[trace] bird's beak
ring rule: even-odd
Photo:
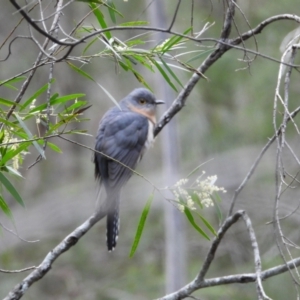
[[[162,100],[156,100],[155,104],[156,102],[156,105],[162,104],[164,104],[166,103]]]

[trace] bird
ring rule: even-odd
[[[118,105],[108,110],[104,115],[100,121],[95,143],[94,161],[95,169],[95,178],[99,180],[100,184],[100,188],[105,188],[106,196],[99,209],[106,214],[106,242],[109,253],[116,248],[119,231],[120,222],[119,217],[119,209],[121,189],[125,185],[132,175],[133,171],[145,152],[154,141],[154,130],[156,123],[156,111],[157,105],[165,103],[163,100],[157,100],[153,93],[145,88],[136,88],[121,100]]]

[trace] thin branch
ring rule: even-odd
[[[32,267],[29,267],[17,270],[8,270],[0,269],[0,272],[3,273],[11,274],[20,273],[28,271],[29,271],[37,268],[34,266],[30,266]]]
[[[32,241],[24,239],[19,236],[19,234],[8,228],[0,222],[0,225],[3,229],[11,234],[15,235],[17,237],[22,241],[29,243],[35,243],[40,241],[38,240],[34,240]]]
[[[37,281],[46,275],[51,268],[52,265],[57,258],[77,243],[81,237],[85,235],[94,225],[106,215],[106,211],[104,210],[95,213],[66,237],[53,249],[48,253],[40,265],[24,279],[21,283],[17,284],[14,288],[3,300],[15,300],[20,299],[33,283]]]
[[[261,272],[261,261],[258,244],[256,238],[255,233],[252,226],[252,223],[248,215],[244,212],[243,212],[242,216],[245,222],[248,232],[250,238],[254,256],[254,260],[256,273],[256,283],[258,295],[258,299],[264,299],[271,300],[265,293],[262,285]]]
[[[275,141],[277,136],[281,134],[281,128],[277,129],[277,133],[272,136],[267,143],[262,149],[261,151],[255,160],[249,171],[244,179],[240,185],[235,191],[234,195],[231,201],[231,204],[229,210],[228,215],[231,215],[232,213],[238,196],[245,186],[246,184],[252,176],[254,172],[260,161],[273,142]],[[299,113],[300,109],[300,107],[296,108],[287,119],[287,123],[288,122],[292,119]]]
[[[12,4],[29,24],[37,31],[50,40],[55,43],[61,45],[69,46],[73,46],[73,43],[63,42],[55,38],[50,34],[41,29],[29,16],[18,4],[15,0],[10,0],[10,1]]]
[[[261,265],[259,252],[257,243],[253,229],[250,220],[244,211],[239,211],[227,218],[219,230],[216,237],[214,239],[206,257],[201,271],[195,279],[185,286],[177,291],[158,299],[161,300],[179,300],[190,296],[190,294],[200,289],[210,287],[236,283],[247,283],[256,281],[259,286],[260,292],[263,299],[269,299],[263,291],[261,281],[280,274],[300,266],[300,257],[289,261],[285,264],[274,267],[261,272]],[[203,279],[208,270],[212,261],[213,261],[217,248],[228,229],[242,217],[244,220],[251,240],[254,256],[256,269],[256,273],[249,273],[230,275],[207,279]]]
[[[219,286],[238,283],[243,284],[253,282],[255,282],[257,278],[256,273],[245,273],[243,274],[228,275],[226,276],[218,277],[207,279],[203,281],[198,285],[193,281],[181,289],[173,293],[157,299],[158,300],[179,300],[188,297],[190,293],[192,293],[197,290],[208,287]],[[292,269],[296,267],[300,266],[300,257],[290,261],[285,264],[280,265],[266,270],[261,273],[261,279],[264,280],[281,274],[286,272],[289,268]]]
[[[221,241],[228,229],[242,217],[243,213],[243,211],[238,211],[233,215],[228,217],[218,231],[217,235],[214,239],[209,250],[207,255],[204,261],[202,268],[197,276],[195,280],[196,283],[199,283],[203,281],[206,274],[213,260],[218,247]]]
[[[181,0],[178,0],[176,8],[174,13],[173,16],[172,20],[168,29],[167,30],[167,31],[171,31],[172,28],[176,20],[176,19],[179,9],[181,2]]]

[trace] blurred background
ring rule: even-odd
[[[222,198],[221,208],[225,217],[233,195],[269,138],[273,136],[273,104],[279,63],[257,56],[249,69],[243,61],[244,53],[238,50],[230,50],[206,72],[207,80],[201,79],[189,97],[186,105],[174,119],[176,130],[176,143],[172,146],[178,150],[178,178],[184,178],[198,165],[207,162],[199,171],[218,176],[217,185],[225,188],[227,192]],[[140,177],[133,176],[124,190],[122,197],[120,234],[116,250],[112,253],[107,253],[105,241],[105,224],[103,220],[93,228],[71,249],[57,260],[48,274],[29,289],[23,299],[36,299],[126,299],[139,300],[156,298],[165,295],[165,245],[164,212],[165,200],[156,192],[154,200],[139,247],[134,257],[129,260],[129,253],[142,210],[152,191],[152,186]],[[14,223],[1,214],[1,222],[11,229],[16,228],[20,236],[27,240],[40,240],[36,243],[27,243],[2,230],[0,240],[0,269],[19,269],[33,265],[38,265],[52,248],[93,213],[99,185],[95,182],[91,151],[58,139],[54,141],[64,153],[58,154],[48,149],[46,153],[47,158],[27,171],[27,167],[35,161],[38,153],[33,147],[20,171],[25,178],[14,182],[26,203],[25,209],[18,205],[13,200],[9,201],[14,217]],[[273,226],[265,224],[272,220],[275,190],[275,164],[276,142],[267,152],[253,176],[239,197],[235,209],[245,209],[252,220],[259,243],[264,269],[283,263],[279,255],[274,238]],[[86,129],[91,136],[76,135],[71,139],[93,148],[99,120],[113,104],[107,95],[95,84],[76,73],[63,63],[59,63],[55,65],[53,91],[62,95],[72,93],[85,93],[87,101],[93,106],[83,114],[89,121],[78,124],[79,128]],[[253,256],[245,225],[239,221],[225,236],[207,277],[254,272]],[[132,89],[141,85],[132,74],[116,68],[112,59],[96,58],[83,69],[90,74],[118,100],[128,94]],[[235,20],[239,33],[245,32],[270,16],[286,13],[299,14],[295,1],[252,0],[239,3],[242,13],[237,9]],[[200,269],[211,242],[201,237],[184,219],[186,270],[182,270],[186,283],[193,279]],[[256,37],[259,52],[279,60],[282,54],[280,47],[286,36],[299,26],[293,21],[280,21],[272,24]],[[13,44],[11,58],[1,63],[0,80],[6,79],[32,66],[39,50],[32,42],[20,39]],[[194,32],[200,31],[206,22],[215,23],[203,36],[217,38],[221,31],[224,12],[223,2],[198,0],[194,4]],[[157,138],[154,146],[144,157],[136,170],[162,189],[170,183],[163,168],[162,152],[164,140],[162,132]],[[228,285],[201,290],[193,295],[202,299],[256,299],[256,289],[254,284]],[[133,20],[148,20],[151,26],[156,26],[149,11],[152,1],[114,1],[117,8],[125,17],[118,17],[117,24]],[[264,285],[267,294],[274,299],[296,299],[296,290],[290,275],[287,273],[267,280]],[[0,42],[4,40],[20,18],[7,0],[1,5],[0,18]],[[61,24],[67,32],[90,10],[85,3],[75,2],[65,9]],[[284,216],[296,209],[299,203],[299,183],[293,182],[294,189],[287,189],[282,196],[280,204],[280,215]],[[299,242],[299,212],[297,211],[282,223],[284,234],[295,242]],[[11,289],[25,277],[25,273],[17,274],[0,274],[0,297],[6,296]],[[174,29],[181,33],[190,26],[191,1],[186,1],[181,5]],[[299,73],[293,71],[290,92],[290,111],[299,106]],[[164,97],[162,90],[156,86],[164,79],[140,67],[140,71],[159,99]],[[48,81],[48,67],[40,68],[26,93],[30,95]],[[300,168],[287,149],[283,159],[286,170],[295,176]],[[291,124],[287,131],[287,139],[295,153],[299,155],[299,137]],[[217,230],[219,221],[212,206],[202,212]],[[175,8],[174,0],[165,0],[164,5],[168,23],[171,19]],[[1,98],[15,98],[14,91],[0,87]],[[136,34],[129,31],[115,32],[122,41]],[[187,82],[192,73],[175,71],[183,83]],[[29,28],[24,22],[15,35],[25,35]],[[153,32],[148,38],[155,44],[160,42],[158,34]],[[169,98],[174,100],[177,94],[167,86]],[[196,69],[204,59],[205,55],[192,63]],[[245,46],[255,50],[255,42],[248,40]],[[168,108],[160,107],[158,118]],[[83,50],[79,47],[74,50],[74,56]],[[96,22],[92,17],[87,20],[96,26]],[[35,124],[28,124],[35,134]],[[237,30],[233,28],[232,37],[237,36]],[[200,46],[190,43],[191,50]],[[298,250],[293,250],[292,255],[299,256]],[[7,53],[3,50],[1,54],[3,59]],[[41,103],[46,99],[37,99]]]

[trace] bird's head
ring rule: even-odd
[[[123,99],[120,104],[123,106],[123,105],[132,111],[136,112],[145,116],[149,119],[154,123],[155,123],[155,117],[156,109],[157,105],[162,104],[165,102],[161,100],[157,100],[153,94],[148,89],[144,88],[138,88],[134,90],[131,93]]]

